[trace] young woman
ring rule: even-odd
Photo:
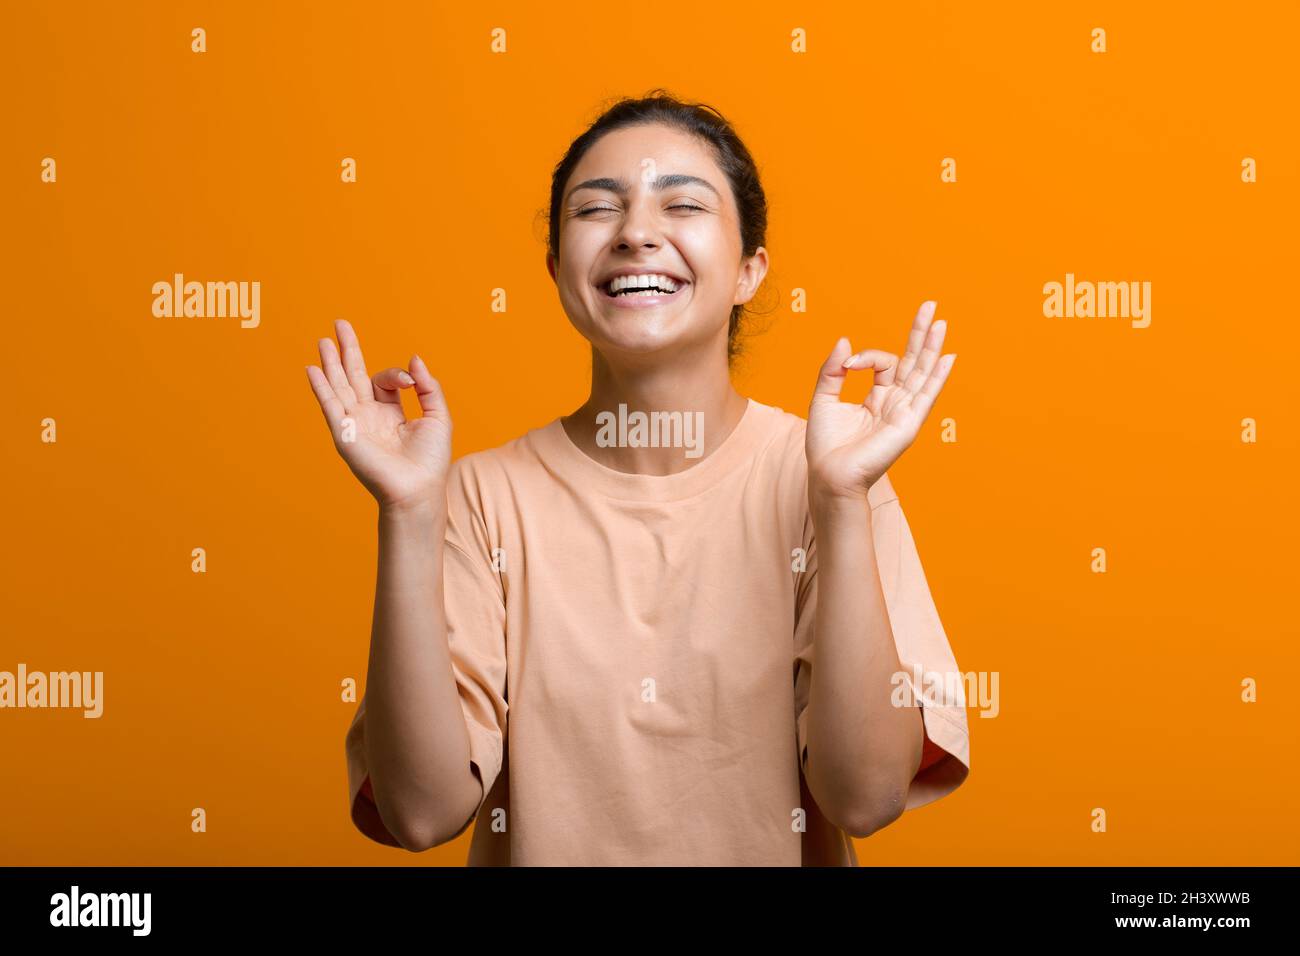
[[[969,768],[964,702],[919,702],[906,673],[956,670],[909,529],[885,471],[914,440],[953,365],[931,301],[920,306],[902,356],[838,341],[818,373],[807,420],[738,394],[729,377],[739,323],[767,270],[765,199],[754,162],[734,131],[716,111],[655,93],[616,104],[575,141],[553,174],[547,264],[568,319],[591,344],[593,384],[585,405],[502,446],[451,460],[452,419],[438,383],[421,357],[369,376],[354,329],[341,320],[307,373],[339,452],[379,505],[379,564],[366,689],[346,738],[350,813],[357,828],[376,841],[417,851],[450,841],[475,822],[470,865],[858,865],[851,841],[958,787]],[[844,378],[868,370],[875,383],[862,405],[839,401]],[[423,416],[407,421],[398,398],[401,388],[414,388]]]

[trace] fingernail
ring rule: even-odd
[[[842,368],[851,368],[855,366],[857,361],[857,356],[853,355],[846,359],[842,364]]]
[[[399,376],[398,376],[400,383],[406,386],[414,385],[414,379],[405,371],[399,371]]]

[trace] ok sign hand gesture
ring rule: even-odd
[[[838,497],[866,497],[867,491],[913,442],[945,382],[956,354],[939,355],[947,327],[944,319],[932,323],[936,303],[927,300],[917,311],[901,361],[893,352],[871,349],[853,354],[849,340],[841,338],[821,368],[809,410],[806,445],[810,492]],[[862,404],[839,401],[839,395],[849,370],[874,370],[874,385]]]

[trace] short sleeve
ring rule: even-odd
[[[920,766],[909,787],[904,809],[913,809],[939,799],[955,790],[969,775],[969,733],[960,680],[948,679],[959,672],[924,573],[917,548],[899,501],[886,474],[872,486],[869,496],[877,564],[898,656],[909,685],[915,687],[915,701],[921,704],[925,738]],[[796,739],[801,770],[807,774],[807,711],[814,659],[813,628],[817,594],[816,547],[810,518],[805,526],[806,569],[796,575],[795,667]],[[928,700],[915,680],[916,675],[939,674],[958,691],[953,697]]]
[[[482,784],[481,801],[452,838],[463,833],[476,818],[502,769],[507,726],[507,675],[504,571],[494,571],[493,552],[483,520],[478,486],[455,463],[449,477],[447,534],[444,551],[444,602],[447,618],[450,657],[468,733],[471,764]],[[386,846],[401,846],[380,818],[372,790],[365,754],[365,696],[359,703],[345,739],[350,815],[355,826],[367,837]]]

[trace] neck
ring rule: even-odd
[[[592,388],[586,403],[561,421],[572,441],[593,460],[614,470],[635,474],[666,475],[686,470],[713,452],[728,436],[744,414],[749,401],[732,387],[725,349],[696,350],[695,355],[674,355],[671,360],[614,361],[592,348]],[[686,444],[669,445],[669,437],[687,436]],[[660,447],[645,447],[661,435]],[[637,431],[638,412],[643,418]],[[681,433],[674,427],[680,419]]]

